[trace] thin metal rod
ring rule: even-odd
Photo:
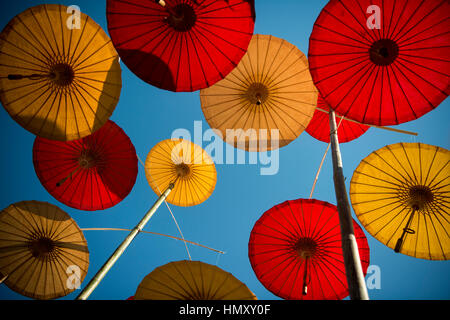
[[[166,237],[194,245],[222,254],[225,254],[225,252],[220,250],[209,247],[192,241],[177,237],[165,234],[155,232],[145,231],[141,230],[141,233],[143,233],[151,235],[156,235]],[[127,231],[131,232],[132,230],[133,229],[117,228],[83,228],[80,230],[85,231]]]
[[[354,234],[353,221],[351,215],[351,211],[346,189],[341,156],[338,139],[335,112],[331,109],[329,113],[330,125],[330,139],[332,151],[333,169],[333,176],[340,224],[344,261],[350,297],[353,300],[367,300],[369,299],[361,264],[356,238]]]
[[[133,240],[139,232],[141,232],[147,223],[166,198],[170,193],[174,187],[174,184],[170,184],[166,190],[159,198],[145,215],[135,228],[134,228],[119,246],[106,262],[88,284],[82,291],[76,299],[79,300],[86,300],[95,289],[111,268],[123,253]]]
[[[398,239],[394,250],[397,253],[401,252],[400,251],[406,236],[409,232],[409,234],[414,234],[415,232],[414,230],[410,229],[410,225],[411,225],[416,208],[413,207],[411,212],[410,213],[409,218],[405,227],[403,230],[401,237]]]
[[[339,118],[362,125],[364,125],[376,128],[390,131],[400,133],[411,135],[418,136],[418,133],[408,131],[384,126],[377,126],[377,125],[361,123],[361,122],[351,119],[339,115],[335,115]],[[329,111],[317,107],[316,109],[320,111],[325,113],[329,113]]]

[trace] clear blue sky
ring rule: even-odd
[[[250,232],[257,219],[269,208],[286,200],[308,198],[316,171],[326,147],[324,143],[315,140],[305,132],[295,141],[280,150],[280,167],[277,175],[261,176],[259,165],[217,165],[218,180],[214,193],[206,202],[191,208],[171,207],[184,233],[185,238],[227,252],[224,256],[195,246],[189,246],[193,260],[216,264],[242,281],[261,299],[278,299],[260,284],[253,272],[248,259],[247,249]],[[129,196],[117,206],[101,212],[83,212],[62,205],[46,192],[37,178],[32,162],[32,148],[34,136],[23,129],[10,118],[4,109],[0,108],[0,148],[2,152],[0,159],[0,209],[22,200],[46,201],[57,205],[71,215],[81,228],[104,227],[133,228],[157,198],[149,186],[142,166],[140,166],[136,184]],[[194,121],[202,121],[204,131],[208,128],[200,108],[199,93],[172,93],[155,88],[138,79],[122,64],[123,87],[120,101],[111,119],[124,129],[135,145],[138,155],[144,160],[152,147],[160,141],[169,138],[175,129],[184,128],[193,133]],[[369,290],[370,299],[450,299],[450,262],[420,260],[395,253],[366,233],[371,251],[371,264],[379,266],[381,271],[381,289]],[[134,294],[139,282],[155,268],[169,262],[188,258],[183,243],[163,237],[140,234],[94,292],[89,299],[125,299]],[[449,98],[435,110],[415,121],[398,126],[399,128],[420,133],[415,137],[372,128],[356,141],[341,145],[347,188],[355,168],[364,157],[383,146],[399,142],[422,142],[450,149]],[[255,33],[271,34],[291,42],[307,55],[308,40],[315,20],[327,0],[291,0],[283,1],[257,0]],[[83,288],[127,234],[121,232],[85,231],[90,253],[90,267]],[[314,198],[335,203],[332,175],[331,157],[328,155],[316,188]],[[58,2],[65,5],[77,5],[106,30],[106,1],[76,0]],[[144,230],[177,236],[178,232],[166,207],[162,206]],[[14,16],[29,7],[43,3],[35,0],[1,1],[0,20],[1,29]],[[9,290],[5,285],[0,285],[0,299],[27,299]],[[74,299],[79,292],[74,292],[63,299]]]

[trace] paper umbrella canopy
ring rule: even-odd
[[[248,247],[248,253],[251,265],[259,281],[272,293],[284,299],[325,300],[342,299],[349,295],[341,241],[341,232],[337,207],[326,202],[312,199],[300,199],[292,201],[287,201],[275,206],[264,213],[255,224],[251,232]],[[369,265],[370,253],[365,234],[353,219],[353,225],[363,272],[365,276]]]
[[[68,26],[72,12],[67,6],[52,4],[45,4],[30,8],[13,18],[0,34],[0,101],[12,118],[27,130],[38,136],[53,140],[68,141],[82,138],[94,132],[103,126],[112,114],[118,102],[122,86],[120,65],[118,59],[118,55],[109,38],[99,25],[84,13],[80,13],[79,25]]]
[[[357,217],[368,232],[384,244],[396,251],[413,257],[432,260],[448,260],[450,256],[449,216],[450,192],[450,151],[446,149],[421,143],[398,143],[383,147],[364,158],[354,172],[350,185],[350,196],[353,208]]]
[[[229,273],[216,266],[198,261],[185,261],[180,261],[172,262],[157,268],[145,277],[139,285],[134,297],[135,300],[256,300],[256,296],[248,289],[246,285]]]
[[[11,205],[0,212],[0,274],[6,277],[4,283],[11,289],[25,296],[36,299],[53,299],[65,296],[77,289],[86,276],[89,265],[89,253],[86,241],[82,232],[74,220],[66,213],[57,207],[47,203],[35,201],[23,201]]]

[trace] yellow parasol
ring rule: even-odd
[[[145,168],[147,179],[154,192],[160,195],[162,190],[166,190],[172,182],[174,187],[166,199],[169,203],[180,206],[191,206],[199,204],[206,200],[212,193],[215,187],[217,179],[217,175],[214,163],[210,156],[199,146],[187,140],[169,140],[160,141],[149,153],[145,163]]]
[[[57,207],[47,203],[35,201],[24,201],[11,205],[0,212],[0,273],[7,277],[3,282],[13,290],[25,296],[37,299],[53,299],[65,296],[75,290],[86,276],[89,264],[89,254],[87,244],[82,232],[74,220],[66,213]]]
[[[256,300],[256,296],[249,290],[247,286],[232,275],[216,266],[197,261],[187,261],[180,261],[172,262],[157,268],[145,277],[138,287],[134,299],[137,300]]]
[[[309,70],[308,59],[298,48],[284,40],[270,35],[254,35],[249,45],[248,50],[236,68],[226,77],[212,86],[200,91],[201,104],[204,115],[211,128],[220,130],[224,140],[236,147],[250,151],[262,151],[274,149],[272,142],[276,140],[279,147],[287,145],[299,136],[308,125],[314,113],[317,103],[318,93],[313,83]],[[273,130],[277,130],[279,135],[273,135]]]
[[[356,215],[367,231],[380,241],[397,252],[418,258],[433,260],[448,260],[450,256],[449,216],[450,190],[450,151],[439,147],[420,143],[399,143],[386,146],[372,153],[362,161],[353,174],[350,186],[351,201]]]
[[[69,25],[72,12],[65,5],[45,4],[30,8],[13,18],[0,34],[0,101],[11,117],[27,130],[38,136],[54,140],[68,141],[82,138],[91,134],[101,127],[108,120],[115,108],[119,98],[121,89],[121,70],[118,60],[118,55],[109,38],[99,25],[82,12],[79,16],[79,24]]]

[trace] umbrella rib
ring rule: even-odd
[[[404,58],[403,59],[400,55],[399,60],[400,61],[404,60],[402,61],[405,63],[409,63],[414,65],[428,70],[443,76],[447,77],[449,76],[445,73],[426,66]],[[442,94],[447,94],[439,88],[434,85],[423,77],[420,77],[423,80],[427,82],[438,90],[442,92]],[[423,57],[423,59],[427,59],[429,58]],[[408,68],[408,70],[412,72],[411,69]],[[413,72],[413,73],[419,77],[417,74]],[[403,63],[402,66],[406,67]],[[417,87],[416,90],[418,90]]]
[[[352,78],[357,76],[360,72],[361,73],[360,77],[344,96],[344,98],[346,97],[365,75],[367,75],[367,79],[369,79],[370,75],[375,68],[375,65],[370,63],[366,61],[361,61],[335,73],[331,75],[316,81],[316,85],[323,81],[327,81],[344,72],[347,72],[365,62],[365,64],[355,72],[352,72],[350,76],[343,80],[340,85],[336,86],[332,91],[322,97],[325,99],[331,94],[337,90],[348,81]],[[362,71],[368,67],[370,70]],[[360,93],[362,90],[360,88]],[[352,105],[348,108],[350,109]],[[344,116],[347,114],[343,114]],[[361,87],[364,88],[364,86]],[[340,100],[343,101],[343,99]]]
[[[202,25],[197,25],[196,31],[202,34],[199,29],[203,29],[206,32],[211,34],[211,35],[216,37],[220,39],[230,45],[240,50],[245,53],[245,50],[231,42],[225,39],[208,29],[201,26]],[[208,42],[219,52],[232,64],[236,67],[236,63],[232,60],[218,47],[207,37],[204,35],[203,35]]]
[[[82,38],[84,37],[85,30],[89,20],[89,17],[87,16],[86,20],[85,20],[79,37],[77,42],[75,46],[72,50],[72,52],[71,56],[68,57],[67,62],[69,65],[73,65],[74,59]]]
[[[287,217],[286,215],[286,211],[282,210],[278,207],[278,206],[274,208],[280,213],[278,214],[284,218],[286,222],[288,222],[291,227],[293,232],[292,233],[293,235],[292,240],[298,240],[302,237],[304,236],[304,230],[301,228],[298,220],[297,217],[299,213],[298,211],[294,211],[289,201],[287,203],[287,207],[289,208],[289,212],[291,215],[297,227],[297,229],[294,225]],[[273,218],[271,219],[275,220],[277,219]]]
[[[217,67],[212,58],[210,54],[208,54],[208,50],[205,47],[203,43],[198,36],[199,34],[200,35],[205,38],[206,38],[204,35],[194,28],[189,34],[195,37],[200,46],[206,54],[206,57],[208,57],[209,61],[214,67],[216,70],[221,76],[221,78],[224,78],[221,74],[221,72]],[[202,71],[203,69],[203,64],[201,63],[200,64],[202,67]],[[226,79],[222,79],[224,80]],[[198,32],[198,35],[197,34]]]
[[[316,24],[315,26],[340,36],[347,39],[358,43],[365,46],[366,47],[356,47],[356,46],[353,48],[363,48],[365,49],[371,43],[361,41],[360,39],[354,38],[353,38],[335,30],[327,27],[320,24]],[[328,42],[328,41],[320,39],[310,38],[310,40],[324,42]],[[354,47],[351,45],[347,45],[342,43],[336,42],[331,42],[329,43],[334,43],[340,45]],[[354,30],[350,28],[350,29],[347,30],[355,31]],[[361,35],[355,32],[359,37]],[[328,13],[330,13],[325,10],[323,11]],[[362,39],[366,40],[365,38]],[[334,15],[333,18],[335,18]]]
[[[434,24],[420,31],[419,31],[407,38],[402,40],[403,41],[399,41],[400,39],[397,40],[397,43],[402,47],[410,46],[411,45],[419,42],[423,40],[418,40],[417,40],[413,42],[409,43],[406,44],[406,42],[412,39],[414,39],[419,35],[425,33],[423,32],[427,32],[432,29],[444,22],[446,22],[449,18],[450,17],[445,17],[445,18]],[[426,38],[424,40],[428,40],[433,38],[438,37],[447,33],[449,32],[446,32]]]
[[[204,9],[208,6],[205,6],[202,8],[198,10],[200,16],[201,16],[214,12],[224,10],[229,10],[236,6],[238,6],[242,4],[244,4],[245,1],[241,1],[241,2],[225,6],[226,7],[216,8],[212,9],[208,11],[204,11]],[[210,2],[211,5],[214,2]]]
[[[364,37],[354,29],[349,27],[348,25],[342,22],[342,20],[337,17],[331,12],[329,11],[325,8],[322,8],[323,12],[327,14],[331,17],[336,21],[338,22],[344,27],[348,30],[354,33],[355,35],[356,36],[367,41],[368,42],[363,44],[371,45],[369,44],[371,44],[369,40]],[[317,25],[322,28],[324,28],[323,26],[317,23],[316,25]],[[357,41],[363,43],[359,40],[355,40],[356,37],[352,40]]]
[[[277,61],[282,48],[284,43],[283,41],[280,41],[278,48],[276,51],[275,55],[272,58],[270,62],[270,64],[264,75],[264,77],[261,82],[265,84],[272,81],[270,77],[271,77],[271,70],[274,65],[275,61]],[[267,54],[271,45],[272,37],[270,34],[269,38],[269,42],[266,55]],[[259,39],[258,35],[257,38],[255,39]],[[273,44],[276,45],[276,43]],[[275,70],[274,73],[276,70],[275,68]]]
[[[95,38],[96,38],[99,33],[101,29],[101,28],[99,25],[98,27],[91,38],[90,39],[84,46],[84,47],[75,59],[75,51],[74,54],[71,60],[71,65],[75,66],[79,66],[79,65],[86,60],[86,59],[82,61],[82,62],[77,64],[78,61],[82,56],[88,47],[90,47],[91,44],[94,39]],[[103,46],[108,43],[110,42],[106,42]],[[90,58],[91,55],[90,55],[86,58]],[[97,51],[93,52],[96,53],[96,52]]]
[[[436,9],[446,2],[446,0],[443,1],[426,14],[422,14],[420,19],[412,26],[407,30],[401,34],[403,30],[417,13],[425,1],[426,0],[422,0],[422,1],[419,5],[414,11],[405,24],[402,29],[398,31],[398,33],[394,36],[393,34],[393,38],[392,40],[396,42],[396,43],[406,35],[412,31],[414,29],[420,24],[424,22]]]
[[[48,59],[53,60],[54,57],[57,56],[56,52],[54,51],[54,47],[50,44],[49,37],[48,39],[47,34],[43,29],[41,24],[34,14],[33,10],[30,9],[31,14],[34,20],[38,26],[48,45],[48,49],[49,47],[53,54],[53,56],[49,55]],[[44,64],[48,66],[49,64],[44,62]]]
[[[189,36],[197,58],[203,77],[204,81],[208,86],[210,85],[205,72],[204,67],[199,54],[197,46],[196,47],[195,42],[192,33],[189,33]],[[191,80],[191,90],[192,88],[192,78]],[[189,67],[190,69],[190,65],[189,63]]]
[[[48,23],[48,27],[49,25],[51,32],[52,37],[53,35],[53,39],[55,42],[55,46],[57,51],[57,55],[58,57],[63,56],[60,51],[60,50],[57,39],[56,38],[56,34],[53,28],[53,25],[51,21],[47,10],[47,6],[45,5],[44,4],[44,10],[46,18],[47,16]]]
[[[47,61],[50,60],[52,55],[42,43],[42,42],[38,40],[38,39],[28,26],[24,23],[20,17],[21,16],[17,16],[18,21],[23,25],[32,37],[36,42],[38,44],[42,47],[43,51],[39,50],[38,51],[43,57],[47,59]],[[37,49],[35,44],[33,43],[23,35],[18,32],[13,28],[10,29],[13,31],[28,43]],[[49,66],[48,62],[45,62],[39,59],[41,61],[45,64],[43,65]],[[2,39],[5,41],[9,43],[6,39]],[[44,37],[47,36],[43,32]],[[44,53],[45,50],[45,55]]]
[[[123,45],[124,45],[137,39],[141,38],[145,38],[145,36],[158,30],[158,29],[162,29],[159,33],[155,35],[138,48],[137,52],[138,51],[140,51],[158,37],[168,30],[168,28],[165,24],[161,24],[156,27],[134,36],[133,37],[128,39],[121,42],[117,42],[114,46],[120,49]],[[156,46],[151,50],[149,50],[150,52],[154,50],[164,39],[165,38],[161,38]],[[128,27],[128,25],[125,25],[121,27]],[[172,37],[174,34],[176,33],[172,33]]]
[[[347,7],[341,0],[339,0],[339,2],[344,8],[353,18],[359,25],[364,32],[374,41],[376,41],[376,39],[372,37],[371,33],[369,32],[367,28],[360,23],[360,22],[355,16]],[[362,37],[362,35],[358,35],[361,37]],[[364,16],[365,18],[365,15]]]
[[[397,206],[391,209],[385,214],[387,214],[401,207],[405,207],[403,203],[398,204],[399,201],[393,201],[386,204],[382,205],[378,207],[364,212],[360,212],[358,213],[358,217],[362,217],[362,216],[379,210],[392,205],[397,204]],[[368,203],[368,202],[355,202],[354,201],[353,206],[358,206],[361,204]],[[385,199],[379,199],[382,200],[387,200]]]
[[[205,27],[211,26],[209,27],[214,27],[225,30],[246,35],[252,35],[252,33],[247,32],[223,26],[224,25],[219,25],[212,23],[210,23],[203,20],[208,19],[226,19],[226,17],[201,17],[200,19],[200,16],[196,22],[198,24],[203,24],[207,26]],[[247,17],[233,17],[233,19],[240,18],[250,18],[250,16],[245,16]]]
[[[428,186],[433,190],[437,189],[437,186],[441,183],[447,179],[448,179],[448,176],[445,176],[440,180],[432,185],[431,184],[437,177],[441,172],[449,163],[450,161],[447,161],[442,167],[435,175],[432,180],[428,183]]]
[[[105,42],[101,46],[97,48],[87,56],[82,61],[78,62],[78,59],[82,57],[77,58],[76,61],[73,62],[72,69],[76,72],[82,64],[89,60],[95,55],[97,54],[104,49],[108,49],[108,46],[112,43],[110,39],[109,41]],[[100,63],[98,62],[102,62],[105,60],[100,60],[102,61],[98,61],[94,64]],[[114,59],[116,56],[112,56]],[[111,57],[110,58],[106,58],[108,59],[112,58]]]
[[[61,29],[61,33],[62,57],[66,60],[68,56],[66,56],[65,43],[64,31],[64,27],[67,27],[67,25],[65,26],[63,22],[62,13],[61,9],[60,11],[59,9],[60,25]],[[55,35],[55,39],[56,41],[56,37]],[[69,33],[72,34],[72,32]]]
[[[122,0],[114,0],[117,2],[122,3],[140,8],[153,10],[158,12],[159,13],[164,9],[159,7],[161,6],[147,6],[143,5],[140,1],[139,3]],[[114,12],[114,13],[122,15],[127,13],[122,12],[118,11],[120,12]]]
[[[406,183],[411,184],[415,181],[417,182],[417,178],[415,178],[415,174],[413,169],[414,168],[410,167],[412,172],[414,176],[414,179],[410,174],[410,173],[403,165],[392,150],[391,150],[389,146],[385,147],[387,148],[397,162],[400,168],[405,172],[407,177],[404,176],[398,171],[392,167],[402,178]],[[401,142],[401,146],[404,150],[404,146]],[[406,154],[406,151],[403,152]],[[388,163],[387,161],[384,162]],[[391,165],[389,164],[388,164],[389,166]]]
[[[392,65],[389,67],[391,71],[394,76],[395,80],[400,88],[402,93],[405,98],[412,113],[415,119],[417,116],[406,93],[402,86],[394,69]],[[397,118],[397,115],[396,116]]]
[[[311,118],[313,117],[309,114],[304,113],[303,111],[298,108],[295,108],[289,105],[278,100],[277,102],[277,99],[281,99],[294,102],[297,103],[305,104],[313,106],[315,105],[304,101],[297,100],[282,96],[271,96],[271,100],[273,100],[278,104],[282,105],[294,111],[296,111],[304,116]],[[274,102],[272,106],[276,106]],[[279,110],[281,108],[277,106]],[[297,121],[300,125],[301,123]]]
[[[278,79],[286,72],[294,67],[303,56],[303,54],[299,56],[295,46],[290,44],[283,40],[280,45],[280,50],[282,46],[287,47],[290,45],[289,51],[281,58],[280,62],[277,67],[273,70],[272,74],[270,74],[270,69],[266,72],[268,72],[267,76],[264,82],[267,87],[274,87],[283,81],[288,80],[297,74],[291,76],[284,80],[277,82],[279,83],[273,83]],[[288,66],[287,64],[288,58],[292,53],[297,53],[296,59],[294,59]],[[309,69],[307,67],[301,71],[296,73],[299,74]],[[286,67],[282,70],[279,69],[286,64]],[[278,51],[277,54],[278,56]]]
[[[404,12],[406,11],[405,9],[408,3],[408,1],[405,1],[404,5],[402,9],[401,11],[400,9],[400,14],[397,19],[393,19],[394,10],[392,10],[392,12],[391,21],[395,20],[395,24],[393,27],[393,28],[390,33],[388,33],[387,37],[388,39],[392,39],[402,17]],[[395,7],[395,2],[394,5]]]
[[[49,116],[55,104],[56,98],[57,100],[58,95],[54,95],[54,98],[51,104],[48,108],[48,110],[47,114],[43,120],[41,126],[37,132],[36,136],[40,136],[41,133],[43,128],[47,122]],[[53,129],[55,126],[56,121],[52,121],[53,123]],[[30,119],[35,119],[34,118],[37,114],[36,112],[36,114]],[[45,101],[47,102],[51,95],[49,95],[48,99]],[[58,104],[58,108],[59,110],[59,106]],[[31,123],[32,120],[30,120]],[[40,109],[39,110],[40,112]],[[53,135],[53,132],[52,133]]]

